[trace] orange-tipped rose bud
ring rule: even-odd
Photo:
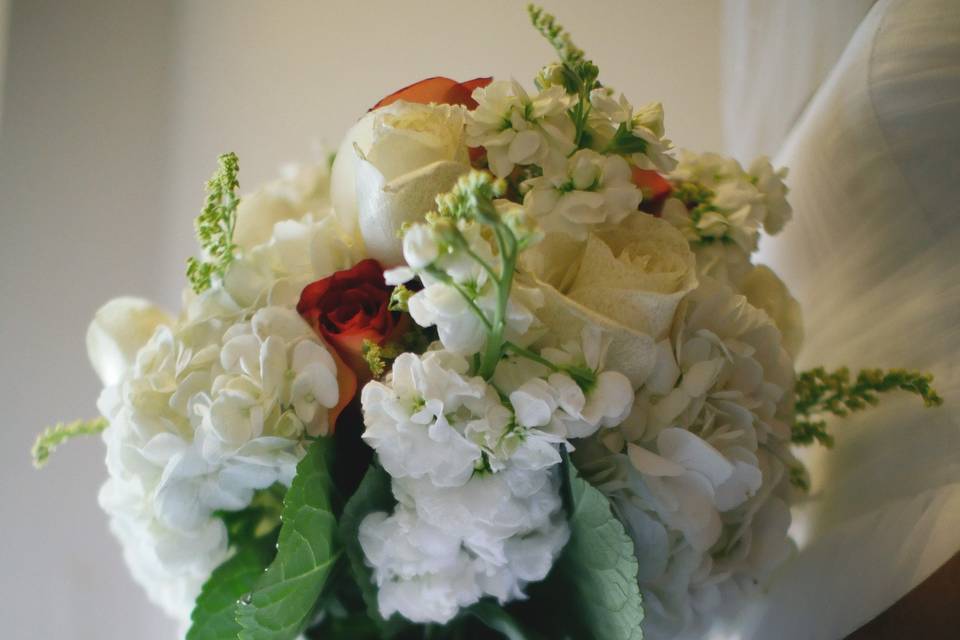
[[[480,77],[461,83],[449,78],[437,76],[425,79],[401,89],[381,99],[371,110],[386,106],[399,100],[416,103],[425,104],[433,103],[462,105],[471,110],[478,106],[471,96],[472,92],[479,87],[485,87],[492,82],[492,77]]]

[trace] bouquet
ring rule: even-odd
[[[189,260],[182,311],[175,318],[145,300],[118,297],[97,311],[86,338],[91,362],[104,383],[98,419],[59,425],[41,434],[33,455],[40,464],[60,441],[84,433],[103,433],[109,477],[99,496],[134,578],[154,602],[182,622],[190,640],[326,638],[669,638],[707,628],[715,612],[759,588],[790,551],[790,504],[808,483],[794,446],[831,443],[825,418],[873,405],[879,392],[904,388],[937,405],[928,375],[900,370],[794,372],[793,359],[804,338],[799,306],[773,271],[751,261],[761,230],[776,234],[791,218],[783,172],[761,157],[747,168],[721,155],[673,151],[658,102],[636,107],[599,79],[599,71],[549,14],[530,6],[532,23],[560,56],[537,74],[534,89],[506,80],[429,78],[385,97],[350,130],[331,162],[292,169],[278,181],[240,197],[236,155],[222,155],[196,226],[203,256]]]

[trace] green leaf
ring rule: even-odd
[[[236,606],[240,599],[250,591],[270,561],[270,546],[265,544],[248,546],[241,549],[217,568],[204,585],[191,615],[191,626],[186,636],[186,640],[222,640],[226,638],[235,638],[241,629],[235,618]]]
[[[294,640],[310,620],[317,602],[340,554],[336,538],[337,523],[333,511],[334,488],[330,468],[334,444],[331,438],[320,438],[312,443],[298,467],[296,476],[285,498],[276,556],[251,593],[240,601],[236,610],[236,618],[242,629],[239,635],[240,640]]]
[[[619,520],[614,516],[607,498],[577,474],[575,467],[568,461],[566,465],[569,484],[571,538],[558,560],[551,578],[562,582],[569,601],[564,604],[570,608],[572,617],[582,626],[584,636],[597,640],[640,640],[642,636],[641,625],[643,610],[637,577],[638,565],[633,543]]]
[[[378,624],[381,630],[381,637],[390,638],[409,625],[400,616],[395,615],[385,621],[379,613],[376,588],[374,584],[372,571],[365,562],[362,548],[359,541],[359,527],[364,518],[371,513],[382,511],[390,512],[396,503],[391,490],[390,476],[376,463],[370,465],[358,488],[345,506],[339,529],[340,538],[350,564],[353,576],[360,590],[367,609],[367,615]]]
[[[79,436],[98,434],[108,427],[108,422],[104,417],[87,420],[78,420],[68,423],[58,423],[54,426],[46,429],[38,436],[31,451],[34,466],[39,469],[45,465],[51,453],[63,442]]]

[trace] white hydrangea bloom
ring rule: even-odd
[[[567,113],[571,99],[561,86],[550,87],[531,98],[517,81],[497,81],[484,88],[474,90],[473,97],[479,106],[469,114],[467,125],[467,143],[473,147],[485,147],[491,170],[499,177],[507,177],[516,165],[538,165],[547,173],[561,171],[567,157],[574,149],[575,126]]]
[[[424,265],[416,271],[425,287],[408,299],[409,314],[417,324],[424,327],[436,326],[444,349],[463,355],[471,355],[481,351],[486,339],[487,327],[468,302],[467,297],[491,320],[498,305],[498,288],[487,271],[461,248],[447,245],[435,229],[424,223],[410,226],[405,234],[404,253],[407,265]],[[525,344],[530,341],[536,319],[534,312],[542,303],[542,296],[538,289],[514,282],[506,310],[506,339]],[[482,227],[478,224],[459,221],[457,226],[471,252],[492,266],[499,264],[490,244],[482,235]],[[399,284],[412,279],[416,273],[410,267],[402,267],[385,272],[387,284]]]
[[[670,339],[659,342],[657,365],[636,397],[631,414],[618,429],[599,434],[598,440],[578,450],[580,467],[612,497],[636,543],[641,557],[640,583],[647,604],[648,636],[668,639],[681,631],[689,631],[719,604],[762,578],[788,551],[789,512],[782,504],[787,467],[793,460],[789,450],[789,418],[793,381],[792,361],[784,349],[780,334],[769,317],[724,285],[706,277],[690,296]]]
[[[621,222],[628,216],[637,212],[643,194],[633,182],[630,167],[620,155],[604,155],[588,149],[580,149],[568,159],[565,171],[536,177],[525,182],[524,206],[530,215],[537,220],[545,232],[562,232],[580,240],[584,240],[590,230],[606,225],[613,225]]]
[[[588,118],[588,127],[592,140],[592,147],[602,152],[609,148],[621,126],[635,137],[642,141],[643,150],[627,154],[633,164],[642,169],[669,171],[676,167],[676,161],[670,154],[673,147],[672,142],[664,136],[663,109],[661,103],[650,103],[641,107],[636,111],[622,93],[615,99],[616,92],[610,87],[598,87],[592,91],[590,96],[591,108]]]
[[[120,382],[103,390],[98,406],[111,425],[104,433],[109,477],[100,494],[101,504],[111,517],[111,527],[121,541],[131,571],[154,601],[179,620],[187,619],[201,585],[227,553],[226,529],[214,511],[244,509],[256,491],[280,483],[289,485],[304,451],[301,441],[304,432],[321,433],[327,429],[327,410],[337,404],[338,394],[335,365],[330,353],[293,309],[269,306],[256,312],[250,320],[232,324],[221,318],[182,322],[172,328],[163,325],[137,354],[136,364]]]

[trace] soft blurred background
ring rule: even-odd
[[[94,416],[99,383],[86,361],[84,337],[88,321],[101,303],[122,293],[149,297],[175,310],[184,283],[184,261],[194,250],[192,220],[203,204],[203,185],[220,153],[232,149],[240,155],[242,187],[249,188],[272,177],[284,162],[318,159],[367,108],[389,92],[429,75],[447,75],[461,80],[486,74],[528,82],[553,51],[529,26],[521,1],[281,2],[242,0],[0,0],[0,403],[6,417],[0,435],[0,604],[4,638],[157,639],[173,637],[173,627],[130,580],[95,498],[105,473],[99,439],[73,442],[59,450],[43,473],[31,469],[29,447],[40,428],[59,420]],[[635,104],[658,99],[665,104],[668,132],[679,146],[726,151],[745,159],[759,152],[772,154],[870,6],[871,0],[799,3],[788,0],[623,0],[599,2],[544,0],[602,70],[603,81],[625,92]]]

